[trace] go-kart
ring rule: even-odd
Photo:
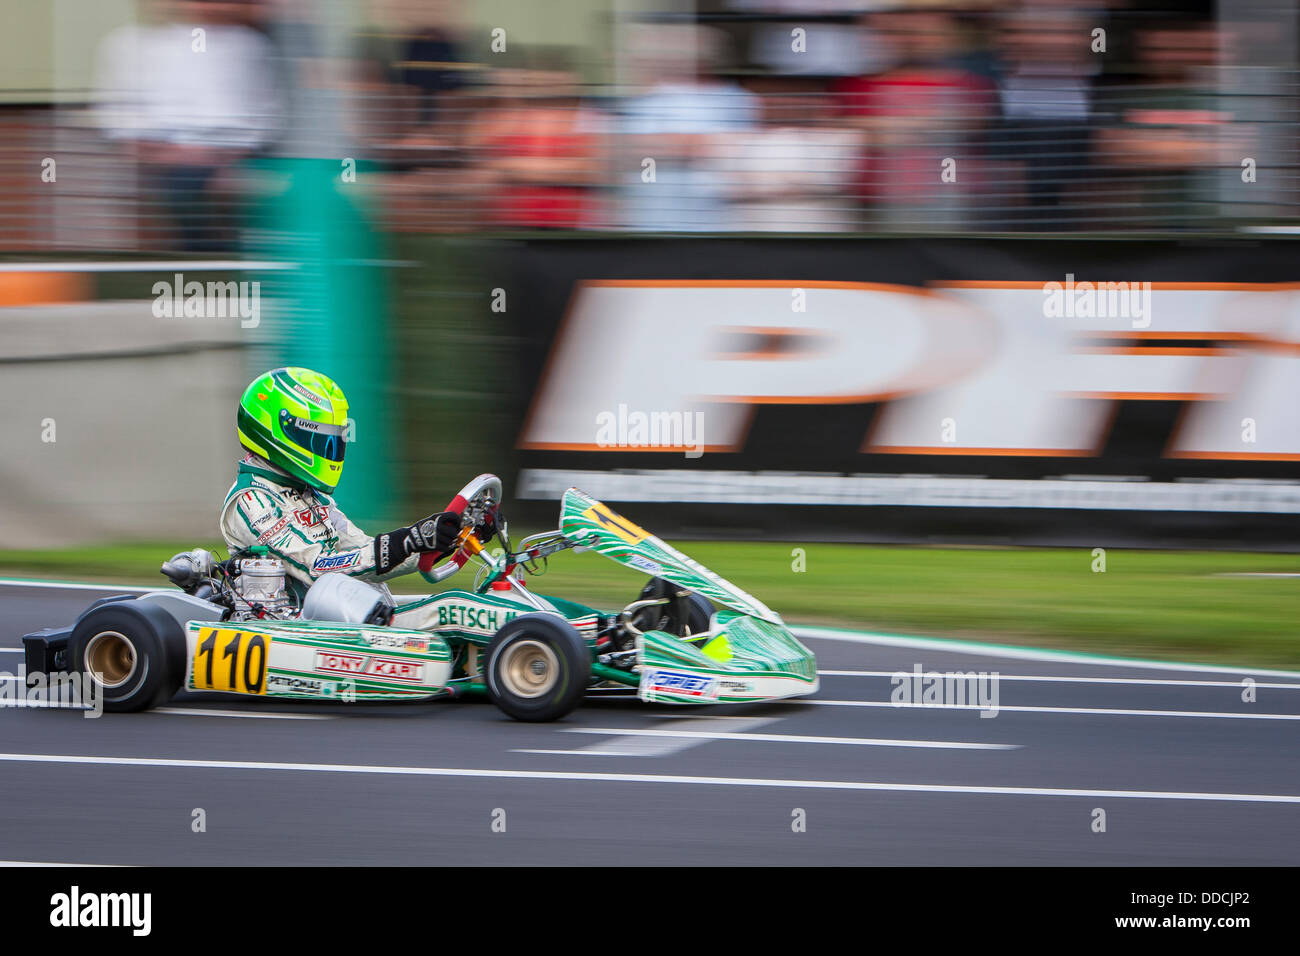
[[[256,548],[221,561],[203,549],[182,553],[164,564],[161,571],[179,588],[106,598],[91,605],[71,627],[43,630],[24,637],[27,672],[85,674],[108,712],[138,711],[163,704],[181,689],[279,698],[352,701],[424,699],[484,694],[509,716],[526,721],[555,720],[570,712],[585,695],[622,689],[650,702],[689,704],[754,702],[809,694],[819,689],[814,657],[767,606],[575,487],[564,492],[558,529],[528,536],[512,548],[501,511],[501,480],[481,474],[462,489],[446,509],[462,515],[457,550],[427,576],[438,583],[474,562],[479,569],[473,586],[400,601],[382,587],[337,573],[322,574],[300,598],[286,588],[283,564]],[[612,613],[531,591],[526,578],[543,572],[551,556],[569,549],[593,551],[652,578],[630,604]],[[494,527],[502,546],[489,553],[473,529]],[[401,626],[404,617],[423,621],[421,629]]]

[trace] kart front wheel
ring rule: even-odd
[[[83,614],[74,627],[69,644],[72,672],[88,675],[107,712],[129,712],[147,709],[164,703],[176,693],[183,679],[186,642],[180,626],[172,616],[156,605],[134,601],[123,601],[97,606]]]
[[[551,721],[565,716],[577,706],[590,680],[591,654],[578,631],[566,621],[550,613],[530,613],[519,616],[500,629],[487,648],[484,666],[488,696],[505,714],[522,721]]]

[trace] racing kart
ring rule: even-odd
[[[565,716],[588,694],[621,689],[650,702],[689,704],[755,702],[809,694],[819,689],[814,657],[767,606],[575,487],[563,493],[558,529],[528,536],[512,548],[501,511],[501,480],[494,475],[478,475],[446,508],[462,516],[456,552],[428,575],[439,583],[474,563],[478,571],[472,589],[451,589],[399,603],[386,589],[339,573],[323,574],[299,599],[286,586],[283,564],[260,548],[222,560],[202,549],[176,555],[161,568],[176,588],[105,598],[91,605],[71,627],[48,629],[24,636],[27,673],[86,675],[110,712],[138,711],[163,704],[181,689],[291,699],[365,701],[487,695],[505,714],[523,721],[548,721]],[[530,590],[528,578],[543,572],[551,556],[566,550],[590,550],[651,578],[635,599],[618,611],[604,611]],[[502,546],[489,553],[474,532],[486,526],[496,530]],[[417,617],[424,628],[400,627],[403,617]]]

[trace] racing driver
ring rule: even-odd
[[[436,562],[455,550],[462,518],[453,512],[435,513],[410,525],[370,537],[354,525],[336,506],[332,494],[341,477],[345,447],[344,430],[348,405],[340,388],[329,377],[304,368],[288,367],[269,371],[252,382],[241,397],[237,417],[238,437],[246,453],[239,465],[237,477],[224,502],[220,520],[221,533],[232,554],[261,546],[284,563],[288,578],[299,597],[320,575],[340,572],[376,583],[419,570],[425,578]],[[484,544],[492,537],[492,527],[476,528]]]

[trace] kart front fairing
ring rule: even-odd
[[[646,631],[638,640],[639,695],[643,700],[672,703],[719,703],[776,699],[816,692],[818,684],[813,654],[796,639],[778,615],[760,601],[575,487],[563,494],[559,529],[574,544],[594,551],[630,569],[664,579],[703,596],[724,608],[713,615],[707,637],[692,641],[660,631]]]

